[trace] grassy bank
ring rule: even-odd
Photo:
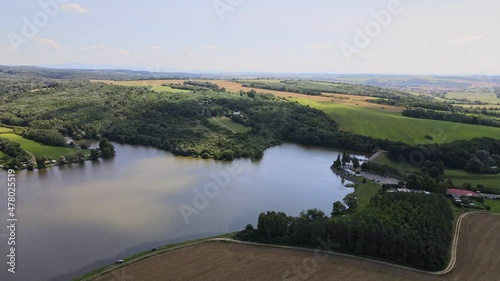
[[[0,133],[0,138],[4,138],[14,142],[18,142],[21,146],[21,148],[25,150],[34,154],[35,156],[40,157],[42,156],[49,157],[56,159],[67,154],[76,152],[79,150],[74,148],[64,147],[60,147],[45,145],[39,143],[25,138],[16,134],[10,133]]]
[[[481,184],[485,186],[492,187],[500,190],[500,174],[492,175],[475,174],[460,170],[447,169],[445,172],[445,176],[452,179],[455,186],[461,186],[465,183],[469,183],[473,186],[476,186],[477,184]]]
[[[498,200],[485,200],[484,204],[490,206],[491,208],[490,212],[498,214],[500,214],[500,201]]]
[[[380,185],[374,182],[370,181],[367,180],[367,183],[356,184],[355,193],[357,197],[358,205],[359,208],[363,208],[367,206],[370,202],[370,199],[376,195],[381,189]]]

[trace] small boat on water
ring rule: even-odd
[[[356,184],[354,183],[348,183],[343,186],[347,187],[352,188],[356,187]]]

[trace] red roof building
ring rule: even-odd
[[[447,195],[450,195],[454,197],[460,197],[464,196],[471,197],[479,197],[482,195],[479,193],[473,192],[473,191],[457,189],[448,189],[447,191]]]

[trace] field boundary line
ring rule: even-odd
[[[212,118],[212,119],[224,127],[225,127],[231,131],[236,134],[236,131],[235,131],[228,126],[222,123],[213,117]]]

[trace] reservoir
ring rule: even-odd
[[[16,275],[6,271],[7,253],[6,227],[0,228],[0,259],[3,263],[0,280],[69,280],[114,261],[160,245],[241,230],[249,223],[256,225],[259,213],[267,211],[281,211],[296,217],[302,210],[317,208],[330,215],[333,202],[340,200],[354,189],[345,188],[342,179],[330,170],[330,166],[340,152],[335,150],[289,144],[285,144],[266,150],[262,159],[258,161],[243,159],[227,162],[176,157],[167,152],[148,147],[114,144],[117,154],[115,158],[109,160],[89,161],[69,167],[54,167],[42,170],[16,172],[17,202]],[[7,189],[2,187],[0,198],[2,226],[7,224]],[[1,186],[7,187],[7,174],[4,170],[0,175]]]

